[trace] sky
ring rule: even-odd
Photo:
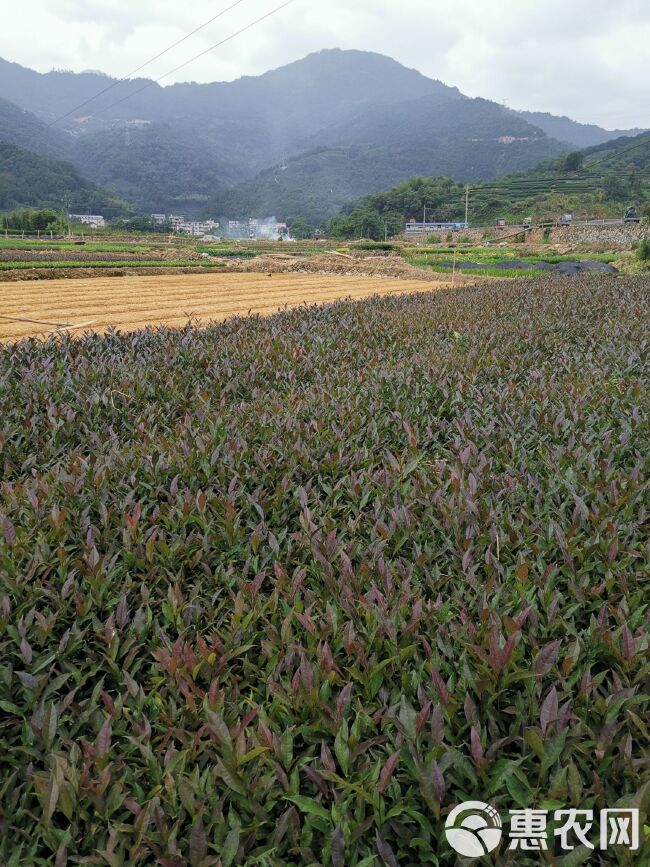
[[[162,79],[162,85],[179,81],[225,81],[262,73],[322,49],[338,47],[379,52],[473,96],[487,97],[515,109],[546,111],[609,128],[650,127],[650,0],[386,0],[293,0],[289,6],[176,73]],[[3,2],[0,36],[0,56],[44,73],[54,68],[76,71],[100,70],[118,78],[125,75],[232,4],[237,0],[62,0],[33,0],[24,4]],[[236,7],[141,71],[142,76],[157,78],[279,6],[287,0],[239,0]]]

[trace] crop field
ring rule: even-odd
[[[403,255],[410,264],[442,274],[448,274],[455,268],[457,272],[470,272],[474,275],[496,277],[512,277],[541,276],[549,265],[558,265],[562,263],[589,261],[607,265],[618,259],[615,253],[578,253],[560,254],[552,250],[533,251],[525,248],[518,250],[516,244],[505,248],[468,246],[460,248],[431,247],[415,248],[405,248]]]
[[[68,325],[87,323],[94,330],[101,331],[113,326],[121,330],[142,328],[147,325],[181,326],[191,319],[207,322],[250,312],[268,314],[286,306],[327,302],[348,297],[357,299],[376,294],[392,294],[428,290],[437,285],[444,286],[450,281],[442,279],[439,284],[415,280],[401,280],[285,274],[220,274],[208,275],[159,275],[148,277],[121,277],[0,283],[0,341],[41,334],[54,329],[57,323]],[[14,320],[38,320],[51,325]]]
[[[613,847],[605,856],[570,838],[575,851],[558,858],[552,810],[638,807],[644,816],[648,805],[648,528],[650,280],[646,277],[546,277],[294,308],[271,316],[239,317],[201,329],[195,327],[62,337],[0,346],[0,748],[0,862],[9,865],[92,865],[384,867],[459,864],[444,836],[444,819],[461,800],[487,800],[501,812],[531,808],[551,811],[546,852],[508,851],[505,836],[496,863],[509,866],[650,863],[648,837],[637,852]],[[189,298],[172,278],[155,309],[153,284],[91,281],[80,297],[78,282],[60,287],[19,285],[11,304],[44,315],[124,317],[127,324],[177,317]],[[232,305],[272,304],[260,275],[235,275]],[[213,315],[213,277],[194,279],[198,313]],[[314,301],[323,279],[281,281]]]
[[[174,238],[173,243],[131,241],[111,242],[90,241],[80,244],[65,241],[6,239],[0,238],[0,281],[11,279],[23,279],[21,272],[35,272],[28,277],[53,278],[59,270],[61,277],[70,276],[67,272],[90,268],[98,272],[110,270],[135,269],[193,269],[199,272],[236,264],[270,254],[282,254],[285,247],[291,255],[309,257],[324,251],[323,245],[305,243],[299,244],[241,243],[230,242],[206,244],[195,240]]]

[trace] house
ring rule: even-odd
[[[87,215],[69,214],[69,218],[71,222],[84,225],[93,228],[105,228],[105,218],[101,215]]]
[[[171,215],[169,220],[172,230],[180,234],[188,234],[194,236],[200,237],[208,234],[212,234],[215,229],[219,228],[219,223],[211,219],[204,221],[189,221],[183,216]]]

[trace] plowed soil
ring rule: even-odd
[[[347,298],[359,299],[373,295],[385,295],[434,290],[451,285],[450,280],[380,278],[299,274],[221,273],[205,275],[160,275],[16,282],[0,283],[0,316],[32,319],[81,327],[77,330],[104,331],[113,326],[120,330],[133,330],[150,325],[180,326],[197,319],[203,324],[249,313],[270,314],[283,307],[328,302]],[[50,333],[56,330],[56,324],[41,324],[0,318],[0,340],[7,341]]]

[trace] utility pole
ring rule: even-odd
[[[424,208],[424,216],[423,223],[426,224],[426,215],[427,207],[425,203]]]
[[[388,237],[387,226],[387,222],[386,220],[384,224],[385,232],[385,242],[386,242]]]
[[[64,195],[64,206],[65,210],[64,212],[65,222],[67,229],[68,237],[72,236],[71,235],[70,217],[69,208],[69,194],[67,190]]]
[[[465,213],[465,228],[469,227],[468,226],[468,222],[469,200],[469,184],[467,184],[466,187]]]

